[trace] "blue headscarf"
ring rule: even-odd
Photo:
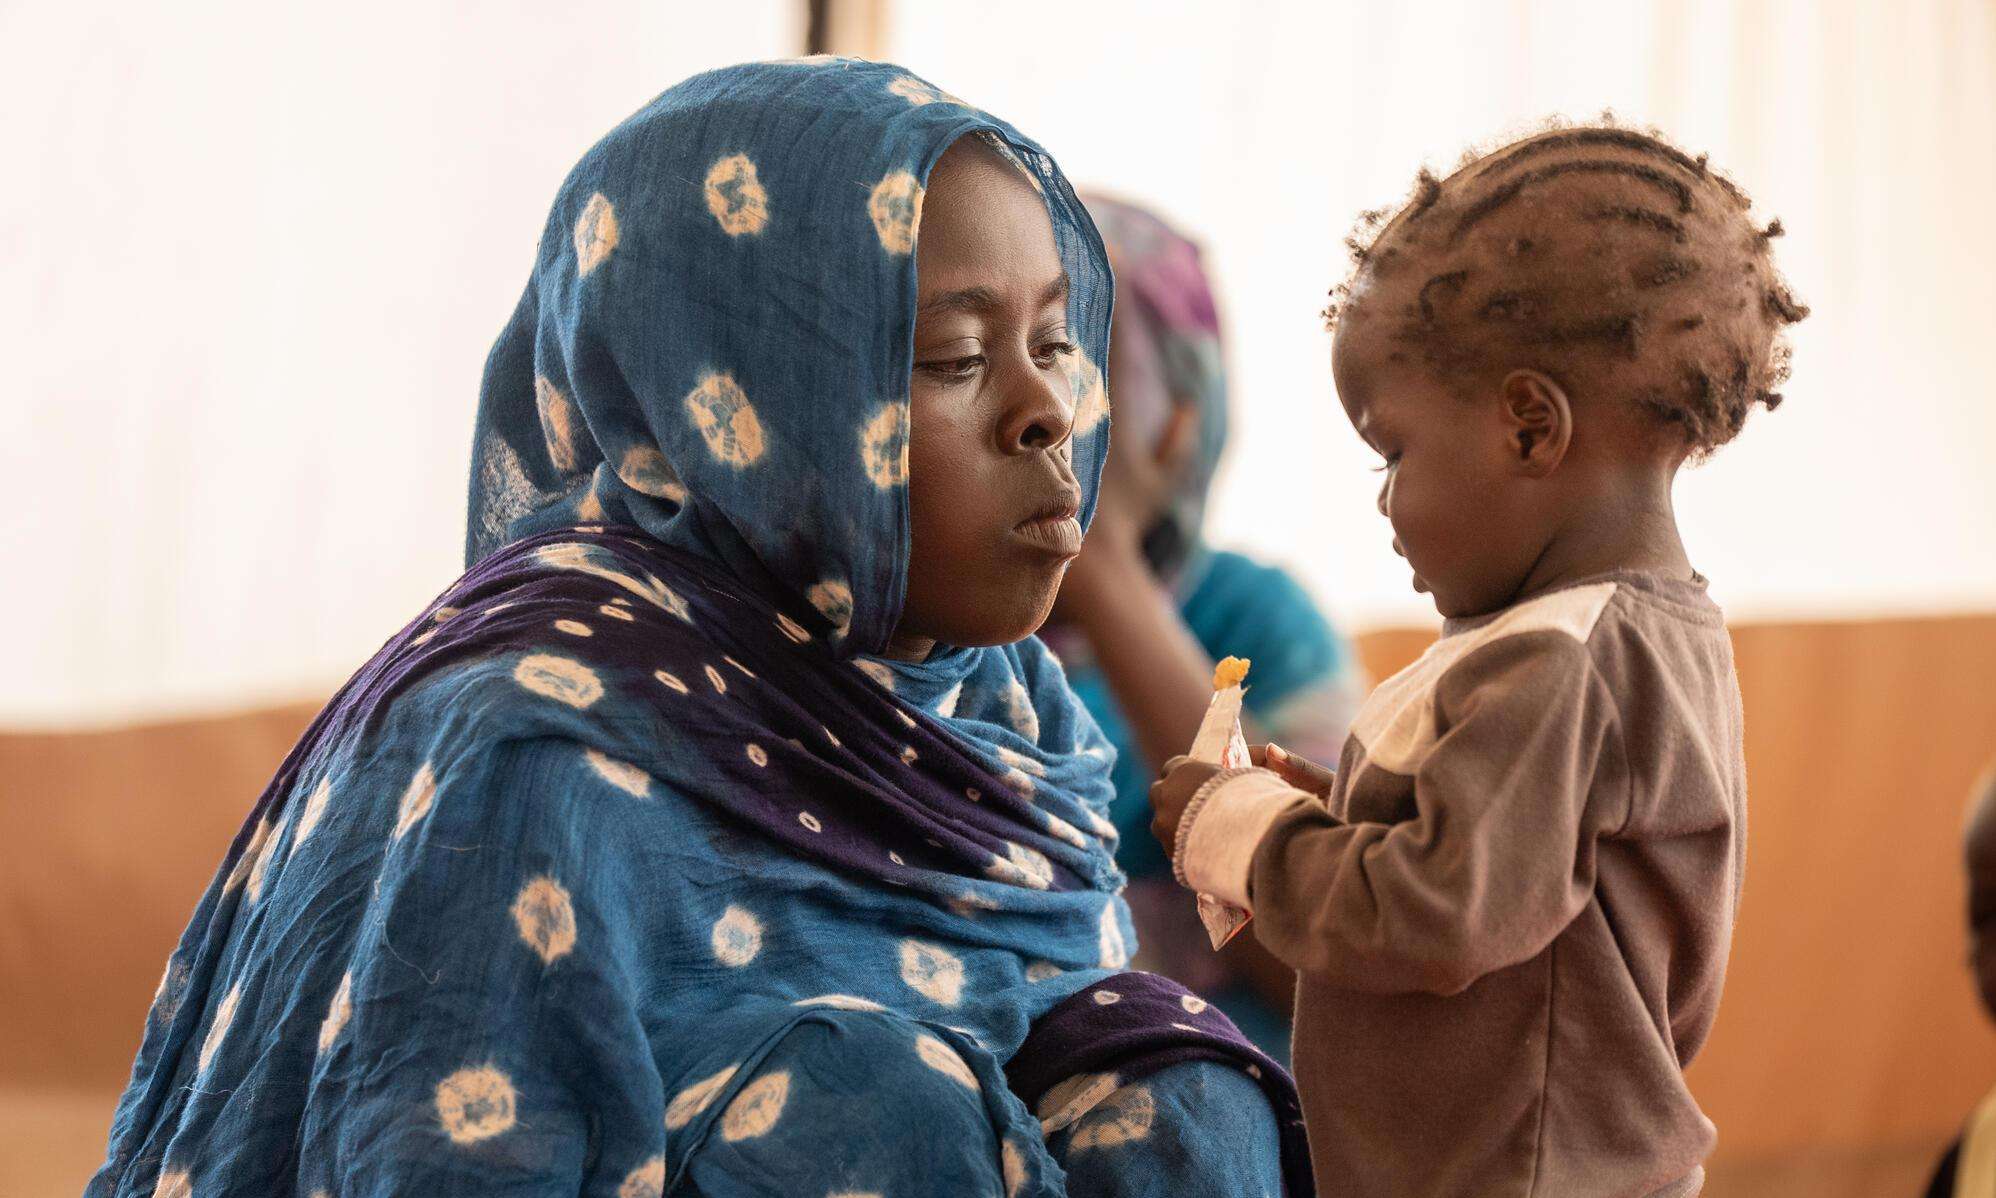
[[[866,1038],[878,1072],[859,1092],[971,1100],[991,1150],[964,1158],[1010,1195],[1060,1195],[1061,1175],[1026,1104],[1076,1071],[1115,1067],[1124,1078],[1188,1057],[1251,1064],[1283,1120],[1286,1162],[1303,1158],[1292,1086],[1219,1015],[1159,980],[1120,975],[1133,939],[1112,855],[1106,744],[1037,639],[894,664],[875,657],[898,618],[907,571],[907,404],[919,206],[929,167],[956,137],[981,135],[1016,161],[1045,197],[1072,292],[1078,474],[1090,499],[1106,448],[1101,378],[1110,289],[1100,242],[1049,159],[1019,133],[896,68],[837,59],[747,66],[701,75],[667,92],[595,146],[561,187],[526,295],[490,356],[478,417],[466,574],[364,666],[318,718],[255,806],[168,964],[93,1195],[532,1192],[657,1195],[744,1143],[826,1155],[854,1137],[923,1134],[885,1119],[854,1126],[801,1114],[833,1100],[784,1063],[809,1027]]]
[[[1044,197],[1070,287],[1068,303],[1076,419],[1073,454],[1087,520],[1108,442],[1102,375],[1111,313],[1110,267],[1093,225],[1049,156],[1014,129],[896,68],[852,60],[768,65],[705,73],[674,88],[601,140],[565,180],[543,235],[533,281],[488,361],[477,429],[467,564],[523,533],[591,521],[627,523],[720,564],[740,581],[831,636],[839,655],[879,653],[900,616],[909,544],[906,459],[916,284],[915,240],[926,180],[933,164],[956,139],[977,134],[1013,161]]]

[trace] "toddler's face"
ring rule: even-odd
[[[1392,298],[1376,292],[1353,299],[1342,311],[1334,344],[1333,370],[1340,399],[1356,431],[1384,460],[1379,509],[1391,521],[1395,548],[1412,566],[1414,589],[1430,594],[1444,617],[1476,616],[1507,606],[1523,584],[1547,539],[1541,521],[1513,466],[1510,436],[1497,397],[1466,399],[1450,393],[1418,359],[1419,351],[1393,339],[1385,316]]]

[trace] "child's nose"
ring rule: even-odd
[[[1390,474],[1380,487],[1376,503],[1377,509],[1382,516],[1390,516],[1389,503],[1389,497],[1392,483]]]

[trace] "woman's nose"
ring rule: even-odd
[[[1035,367],[1024,371],[1013,387],[1006,420],[1000,430],[1001,448],[1008,453],[1055,450],[1068,441],[1073,432],[1074,416],[1069,387],[1064,374],[1042,370]]]

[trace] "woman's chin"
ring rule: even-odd
[[[964,647],[992,647],[1015,643],[1037,632],[1049,620],[1058,590],[1058,575],[1049,581],[1008,595],[1003,602],[980,604],[973,608],[967,602],[965,609],[951,614],[950,628],[936,635],[938,641]],[[971,600],[977,597],[965,594],[964,599]]]

